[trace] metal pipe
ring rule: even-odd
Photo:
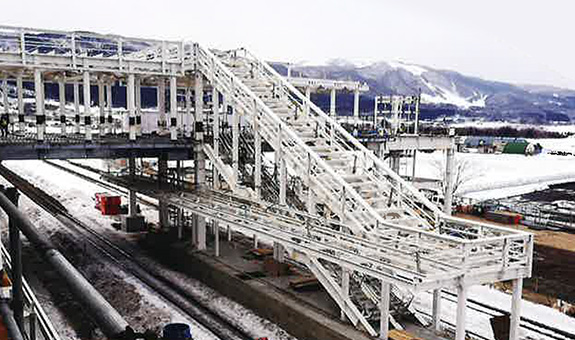
[[[86,279],[82,275],[77,269],[73,267],[59,251],[55,249],[51,241],[44,235],[38,232],[34,225],[21,211],[16,208],[4,194],[0,192],[0,207],[5,211],[8,216],[16,222],[20,230],[42,255],[68,284],[71,291],[78,300],[82,301],[82,305],[88,310],[90,315],[106,336],[116,339],[125,338],[125,335],[130,334],[132,331],[128,324],[124,319]]]
[[[22,261],[20,233],[17,222],[11,216],[9,219],[9,232],[10,252],[10,256],[12,260],[12,266],[11,270],[12,274],[12,306],[14,313],[14,318],[19,326],[22,328],[24,317],[24,301],[22,283]],[[19,193],[16,188],[6,188],[6,195],[16,208],[18,204]]]
[[[11,308],[6,300],[0,300],[0,314],[5,327],[6,327],[8,334],[10,340],[25,340],[21,332],[15,319]]]

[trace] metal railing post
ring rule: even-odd
[[[23,317],[24,303],[22,285],[22,269],[20,233],[18,225],[14,218],[9,217],[9,230],[10,254],[12,261],[12,306],[14,313],[14,317],[20,329],[23,329],[23,323],[24,315]],[[16,188],[10,187],[5,190],[6,195],[11,202],[17,207],[19,198],[19,193]]]

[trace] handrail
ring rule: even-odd
[[[307,145],[277,115],[236,76],[211,52],[196,45],[199,51],[197,58],[200,58],[202,53],[205,54],[206,62],[206,68],[209,66],[218,68],[218,73],[211,70],[203,70],[207,76],[212,76],[214,82],[222,83],[222,80],[215,79],[216,73],[225,75],[233,85],[233,91],[241,90],[243,96],[248,97],[256,104],[256,110],[265,113],[267,117],[277,124],[282,127],[282,131],[288,135],[298,147],[302,148],[315,162],[319,166],[347,191],[346,194],[351,194],[351,198],[358,203],[378,221],[380,227],[386,227],[392,230],[420,233],[430,237],[459,244],[464,244],[473,243],[474,240],[469,240],[450,235],[441,234],[408,226],[403,226],[391,223],[375,212],[372,207],[367,204],[364,199],[355,192],[348,183],[339,176]],[[250,102],[246,103],[240,98],[235,95],[235,91],[233,98],[247,111],[254,108]],[[396,174],[392,172],[391,177],[398,179],[404,184],[404,188],[415,190],[415,196],[424,196],[414,189]],[[422,198],[430,203],[439,217],[448,217],[424,197]],[[377,159],[373,159],[385,169],[389,169],[384,163]],[[272,70],[285,84],[285,80],[272,69]],[[334,126],[341,128],[337,123],[330,119]],[[287,84],[297,94],[300,92],[288,84]],[[347,131],[343,131],[345,135],[351,137]],[[361,147],[366,150],[365,154],[372,154],[362,146]],[[312,104],[320,113],[321,111],[318,107]],[[199,62],[202,68],[204,68],[203,63]]]
[[[157,43],[161,42],[174,43],[179,43],[182,41],[172,40],[168,40],[154,39],[135,37],[125,36],[113,34],[104,34],[91,32],[79,31],[70,31],[50,29],[40,29],[28,27],[24,27],[7,25],[0,25],[0,30],[13,30],[18,33],[22,31],[30,31],[30,33],[64,34],[66,35],[75,34],[81,34],[87,36],[107,38],[114,39],[121,38],[123,39],[138,40],[146,42],[152,42]]]
[[[282,86],[284,86],[301,100],[309,105],[310,109],[314,111],[317,115],[329,123],[350,142],[361,152],[377,165],[378,169],[382,169],[390,177],[417,198],[428,208],[434,212],[437,216],[445,221],[458,222],[464,221],[466,225],[474,225],[481,227],[508,233],[510,231],[493,225],[484,224],[473,221],[467,221],[447,215],[409,183],[402,178],[398,174],[393,171],[346,130],[330,116],[323,112],[319,107],[306,97],[267,63],[259,59],[248,50],[244,48],[240,48],[243,52],[253,60],[260,64],[263,68],[280,81]],[[526,236],[530,234],[522,231],[516,231]]]
[[[249,51],[246,49],[241,49],[244,51],[253,59],[259,63],[270,73],[301,100],[307,103],[312,110],[319,116],[324,119],[335,127],[335,129],[345,137],[360,151],[365,153],[375,164],[386,172],[386,174],[402,185],[425,204],[427,207],[435,213],[443,217],[444,213],[416,189],[406,182],[403,178],[393,171],[382,161],[378,158],[338,123],[330,116],[326,114],[316,105],[309,99],[308,99],[274,69],[267,63],[260,60]]]
[[[388,227],[393,230],[420,233],[424,233],[430,237],[460,244],[465,243],[463,239],[449,235],[444,235],[423,230],[413,227],[394,224],[389,221],[384,219],[354,190],[350,184],[346,182],[329,167],[321,157],[320,157],[294,133],[292,129],[284,122],[257,96],[212,53],[196,44],[198,52],[197,58],[200,58],[202,53],[206,55],[207,60],[214,66],[218,66],[218,71],[224,74],[233,81],[234,89],[241,89],[246,97],[250,97],[257,105],[256,110],[261,110],[280,127],[282,128],[282,132],[288,134],[291,139],[301,148],[326,172],[343,188],[345,188],[347,194],[349,195],[378,221],[380,226]],[[209,70],[203,70],[207,77],[212,75],[214,83],[218,81],[215,79],[216,73]],[[250,108],[249,104],[241,103],[246,111]],[[233,100],[240,101],[241,99],[234,96]],[[438,208],[434,206],[434,210],[438,210]],[[339,126],[335,121],[334,125]],[[400,178],[397,174],[395,178]]]

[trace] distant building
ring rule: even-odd
[[[508,142],[504,148],[503,153],[510,154],[514,154],[533,155],[538,154],[542,151],[542,147],[539,143],[519,142]]]
[[[525,138],[503,137],[481,136],[470,136],[465,139],[464,145],[466,149],[475,149],[480,153],[506,153],[529,154],[538,154],[542,149],[540,145],[534,145],[528,149],[529,143]],[[513,145],[508,148],[509,144]]]

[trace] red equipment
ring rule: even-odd
[[[118,215],[120,212],[121,200],[120,196],[112,195],[108,193],[95,193],[95,199],[96,203],[95,208],[101,211],[102,215]]]

